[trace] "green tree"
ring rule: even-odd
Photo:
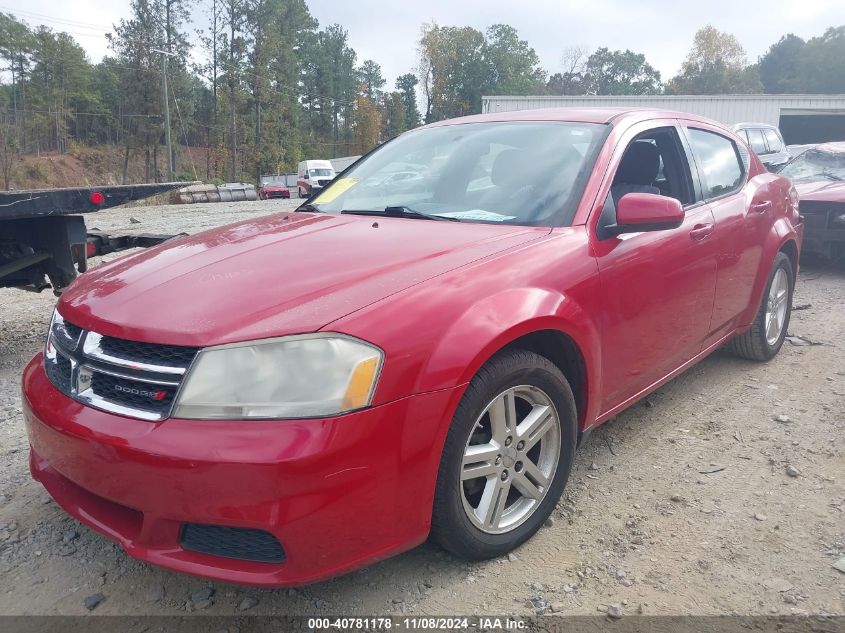
[[[246,57],[248,44],[246,31],[247,21],[246,0],[221,0],[224,27],[222,33],[220,50],[221,54],[220,64],[222,71],[221,80],[226,89],[226,97],[225,104],[228,136],[227,179],[232,181],[240,179],[241,165],[239,161],[239,144],[246,135],[241,110],[244,104],[245,73],[247,61]]]
[[[39,138],[39,146],[65,152],[68,146],[70,133],[78,136],[74,127],[76,123],[75,112],[97,110],[99,105],[91,93],[92,69],[81,46],[67,33],[55,33],[42,25],[35,33],[35,44],[32,59],[31,84],[32,102],[34,108],[33,123]]]
[[[348,32],[339,25],[331,25],[325,29],[308,36],[302,50],[303,67],[302,76],[302,100],[307,113],[307,126],[305,142],[308,151],[321,156],[329,145],[334,156],[338,155],[338,147],[343,145],[345,154],[352,141],[352,126],[353,112],[358,91],[357,74],[355,69],[356,57],[355,51],[348,45]],[[341,143],[341,129],[345,142]]]
[[[32,32],[26,23],[15,18],[12,14],[0,13],[0,58],[4,63],[3,69],[8,71],[11,81],[11,86],[9,104],[13,112],[12,122],[6,124],[11,126],[3,137],[8,141],[13,135],[16,149],[25,148],[27,139],[28,107],[26,88],[26,82],[31,68],[31,58],[36,42]]]
[[[125,165],[132,149],[143,149],[146,182],[158,177],[157,155],[162,128],[160,94],[160,57],[150,49],[164,45],[165,39],[163,24],[157,11],[158,7],[149,0],[132,0],[130,7],[130,18],[121,20],[107,37],[121,71],[120,80],[121,110],[141,115],[127,120],[128,132],[125,136]]]
[[[380,99],[384,85],[387,83],[382,74],[381,66],[373,60],[369,59],[364,61],[356,71],[357,78],[363,94],[367,96],[371,101],[376,102]]]
[[[745,51],[735,36],[720,31],[709,25],[696,32],[692,48],[682,66],[680,73],[669,82],[666,91],[675,94],[736,94],[761,92],[762,88],[757,67],[748,65]]]
[[[787,34],[769,48],[767,52],[761,57],[758,64],[760,77],[765,93],[798,93],[806,91],[807,78],[805,74],[806,43],[803,39],[792,34]]]
[[[489,66],[485,58],[486,39],[482,33],[470,27],[442,27],[435,24],[424,25],[419,45],[420,62],[419,66],[426,102],[426,122],[480,112],[481,97],[490,82]]]
[[[607,48],[599,48],[588,57],[584,65],[582,83],[588,94],[605,95],[648,95],[659,94],[662,89],[660,73],[646,62],[645,56],[628,50],[611,51]]]
[[[258,179],[262,173],[281,171],[283,165],[289,163],[290,153],[285,151],[285,146],[297,146],[297,141],[290,133],[300,107],[298,100],[298,83],[302,66],[298,53],[308,37],[312,35],[317,23],[310,14],[304,0],[250,0],[246,13],[247,55],[246,83],[249,87],[251,104],[250,113],[253,135],[252,143],[248,148],[249,159],[245,167]]]
[[[388,140],[397,136],[408,129],[406,121],[405,106],[401,92],[394,91],[389,93],[385,93],[383,97],[382,114],[382,131],[381,140]]]
[[[537,93],[546,82],[546,73],[539,65],[539,59],[534,49],[529,46],[527,41],[519,39],[518,32],[513,27],[503,24],[497,24],[488,28],[486,34],[486,42],[483,53],[489,68],[489,74],[485,90],[492,94],[505,95],[520,95]]]
[[[546,74],[539,66],[537,55],[527,42],[519,39],[517,31],[512,27],[501,23],[487,28],[486,35],[471,27],[442,27],[433,23],[423,26],[418,50],[419,56],[418,74],[426,101],[425,121],[430,121],[480,112],[482,95],[491,93],[506,94],[521,94],[544,90]]]
[[[827,28],[823,35],[812,38],[807,42],[803,67],[806,79],[805,88],[808,93],[826,93],[830,94],[845,93],[845,70],[843,70],[843,60],[845,60],[845,26]]]
[[[294,169],[301,158],[301,134],[299,120],[302,107],[300,103],[300,81],[304,66],[303,52],[306,39],[317,29],[317,22],[311,15],[305,0],[280,0],[269,33],[273,46],[271,59],[268,66],[272,92],[270,125],[266,126],[265,142],[275,147],[270,160],[275,162],[274,172],[284,169]],[[336,102],[333,106],[333,116],[339,120],[343,109],[342,104]],[[348,101],[352,101],[353,81],[348,79]]]
[[[418,108],[416,90],[419,81],[413,73],[407,73],[398,77],[396,81],[396,88],[400,94],[403,104],[406,129],[412,129],[418,126],[420,122],[420,114]]]

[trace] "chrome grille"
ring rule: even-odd
[[[55,387],[67,395],[92,407],[119,414],[151,421],[159,421],[169,416],[182,379],[197,353],[198,348],[152,344],[107,337],[95,332],[87,331],[67,322],[56,312],[51,324],[45,356],[45,368],[47,376]]]
[[[56,354],[51,361],[46,363],[46,373],[51,382],[61,391],[65,393],[69,393],[71,389],[71,383],[72,365],[70,360],[66,357],[60,354]]]

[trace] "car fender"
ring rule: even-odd
[[[581,353],[585,367],[586,385],[585,400],[587,404],[582,413],[582,422],[594,419],[596,412],[590,403],[598,403],[598,398],[590,397],[600,391],[600,349],[598,328],[587,311],[569,295],[560,293],[547,288],[523,288],[507,289],[484,298],[469,306],[446,330],[435,345],[420,374],[417,392],[424,392],[453,387],[457,385],[468,383],[483,365],[500,350],[521,337],[536,332],[547,330],[557,331],[569,337]]]
[[[751,302],[742,317],[741,322],[743,328],[751,325],[760,307],[765,289],[776,256],[790,241],[794,244],[796,252],[800,252],[800,239],[794,228],[786,217],[780,217],[775,220],[764,245],[760,266],[755,279],[751,296]],[[797,274],[797,269],[792,272]]]

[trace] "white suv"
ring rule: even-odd
[[[740,123],[733,126],[733,130],[744,140],[746,140],[749,146],[758,156],[769,171],[777,172],[789,161],[790,155],[786,148],[782,135],[777,127],[762,123]]]

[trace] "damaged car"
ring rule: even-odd
[[[805,232],[802,252],[817,255],[827,259],[838,259],[845,256],[845,143],[836,142],[816,145],[804,151],[779,172],[793,181],[800,198],[800,211],[804,219]]]

